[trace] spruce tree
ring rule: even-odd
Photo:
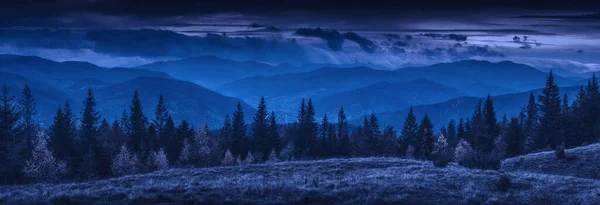
[[[518,119],[513,117],[510,121],[506,135],[507,153],[509,157],[512,157],[520,155],[524,153],[524,134],[521,129],[521,126],[518,120]]]
[[[247,126],[244,119],[244,113],[240,102],[238,102],[236,110],[233,115],[232,130],[232,140],[233,138],[232,147],[232,154],[237,157],[238,156],[243,159],[248,152],[248,140],[246,136]]]
[[[279,133],[278,128],[275,112],[273,111],[272,111],[269,117],[269,122],[267,136],[268,136],[267,143],[269,144],[269,148],[277,154],[280,153],[281,141],[281,137]],[[269,157],[268,155],[267,158]]]
[[[82,112],[82,116],[80,124],[79,135],[80,143],[81,147],[78,148],[84,151],[80,153],[92,152],[96,145],[97,129],[98,124],[100,118],[98,112],[95,110],[96,102],[91,89],[88,89],[87,96],[83,102],[84,108]]]
[[[9,88],[5,83],[2,87],[2,94],[0,98],[0,145],[2,153],[0,153],[0,174],[3,179],[3,183],[6,184],[18,182],[22,180],[22,171],[26,157],[26,140],[17,134],[21,131],[18,125],[19,118],[18,109],[14,104],[14,97],[9,95]]]
[[[531,152],[543,148],[543,142],[542,137],[538,135],[539,118],[537,105],[533,93],[530,93],[529,99],[526,108],[525,107],[527,116],[526,121],[524,124],[524,130],[523,130],[525,137],[525,152]]]
[[[323,117],[321,125],[319,132],[317,143],[315,147],[317,154],[315,154],[319,157],[324,158],[328,157],[330,153],[328,152],[329,150],[327,149],[328,145],[328,141],[327,141],[329,134],[330,129],[329,128],[330,124],[327,117],[326,113]]]
[[[21,91],[21,96],[19,100],[19,112],[21,116],[21,125],[23,133],[27,146],[27,150],[33,150],[32,142],[35,136],[37,128],[36,116],[37,114],[36,107],[36,103],[31,91],[30,87],[26,84],[22,92]]]
[[[418,141],[416,144],[419,148],[414,150],[418,153],[420,158],[427,159],[431,159],[431,155],[433,151],[433,145],[434,141],[433,132],[433,125],[428,115],[426,114],[425,114],[422,119],[419,127],[417,137]]]
[[[260,104],[259,102],[258,108],[251,125],[251,129],[252,149],[257,152],[261,153],[262,159],[260,160],[266,161],[272,149],[269,142],[268,133],[268,125],[269,127],[268,118],[268,113],[264,97],[261,97]]]
[[[169,114],[165,104],[165,100],[162,94],[159,97],[157,106],[156,106],[154,114],[155,114],[155,118],[153,119],[152,123],[156,129],[158,135],[162,137],[160,138],[165,138],[164,134],[164,130],[168,119],[170,115]]]
[[[551,71],[546,81],[546,87],[542,90],[542,94],[538,96],[538,107],[540,112],[539,129],[538,136],[543,137],[544,142],[543,146],[550,146],[551,148],[555,148],[562,133],[561,120],[561,100],[559,94],[559,89],[554,80],[553,72]]]
[[[397,146],[397,141],[396,132],[393,128],[392,126],[386,126],[384,129],[382,136],[382,139],[381,139],[379,144],[380,154],[384,156],[392,156],[396,154]]]
[[[343,107],[341,107],[338,113],[337,135],[338,141],[339,139],[338,148],[338,152],[339,156],[345,157],[349,157],[350,155],[350,146],[351,148],[350,142],[348,126],[346,115],[345,115]]]
[[[221,131],[220,145],[221,144],[223,150],[229,150],[231,153],[233,142],[233,138],[232,123],[231,118],[229,114],[227,114],[224,119],[223,126],[222,124]]]
[[[489,152],[493,150],[494,146],[494,142],[500,133],[500,128],[499,128],[495,112],[492,101],[489,95],[488,95],[485,102],[482,115],[483,117],[480,123],[479,131],[479,135],[475,135],[475,149],[479,151],[485,152]]]
[[[309,98],[306,109],[305,130],[305,134],[306,145],[305,150],[308,155],[307,156],[307,157],[311,157],[316,156],[316,151],[315,147],[317,142],[318,129],[318,125],[315,118],[315,109],[312,102],[312,99]]]
[[[456,124],[454,119],[452,119],[449,123],[447,128],[447,132],[446,139],[447,137],[449,147],[455,147],[457,143],[458,145],[457,131]]]
[[[128,132],[130,140],[130,146],[133,152],[138,154],[140,157],[140,159],[145,159],[149,151],[148,146],[149,143],[145,136],[147,127],[147,118],[143,112],[143,108],[140,100],[138,91],[136,90],[134,93],[129,113],[128,123]]]
[[[417,122],[416,117],[413,112],[413,108],[412,105],[409,109],[409,113],[407,115],[405,119],[404,125],[401,131],[401,134],[400,153],[405,153],[406,149],[410,144],[413,148],[418,149],[417,141],[421,141],[417,138],[418,134],[418,130],[419,128]]]
[[[459,121],[457,128],[457,142],[464,138],[465,134],[465,127],[464,123],[463,118],[460,118]]]

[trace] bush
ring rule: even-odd
[[[502,175],[499,180],[498,180],[496,185],[498,189],[499,190],[503,192],[509,191],[508,190],[512,185],[510,178],[506,175]]]
[[[479,152],[472,150],[464,155],[458,162],[461,165],[465,167],[471,168],[486,169],[490,169],[495,170],[499,169],[501,160],[501,156],[499,153],[495,152],[485,153]]]
[[[452,159],[453,158],[449,156],[451,155],[449,151],[445,150],[446,151],[439,152],[433,155],[433,163],[435,167],[443,168],[447,166]]]
[[[558,159],[565,159],[566,155],[565,157],[565,150],[563,145],[559,145],[559,147],[558,145],[555,151],[555,154]]]

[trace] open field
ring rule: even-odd
[[[521,172],[502,173],[497,171],[490,171],[467,169],[451,163],[447,168],[436,168],[429,162],[391,158],[357,158],[355,159],[334,159],[314,161],[284,162],[272,164],[194,169],[173,169],[140,175],[135,175],[112,179],[70,184],[42,184],[0,187],[0,204],[186,204],[545,204],[600,204],[600,182],[592,179]],[[510,178],[512,186],[503,192],[497,183],[503,174]]]
[[[566,150],[565,151],[567,158],[565,159],[558,159],[553,151],[536,153],[507,159],[502,162],[501,167],[501,171],[525,171],[535,173],[581,177],[581,178],[600,179],[600,144],[591,144],[593,145],[584,146]]]

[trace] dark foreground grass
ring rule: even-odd
[[[506,171],[524,171],[536,173],[571,176],[594,179],[600,179],[600,144],[591,144],[593,145],[584,146],[571,149],[565,150],[566,158],[560,159],[556,156],[554,151],[543,152],[520,156],[504,160],[501,165],[501,170]]]
[[[451,163],[447,168],[436,168],[429,162],[390,158],[363,158],[359,159],[336,159],[300,162],[285,162],[273,164],[195,169],[174,169],[139,175],[83,183],[61,184],[42,184],[0,187],[0,204],[161,204],[365,204],[551,204],[600,204],[600,183],[596,180],[571,177],[518,172],[512,173],[467,169]],[[503,175],[511,180],[508,188],[498,184]]]

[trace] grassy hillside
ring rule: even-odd
[[[502,162],[501,166],[501,170],[508,171],[524,171],[538,173],[558,175],[572,176],[595,179],[600,179],[600,144],[593,144],[591,145],[565,150],[568,159],[558,159],[553,151],[543,152],[526,155],[507,159]]]
[[[272,164],[194,169],[174,169],[112,179],[81,183],[49,185],[45,184],[0,187],[0,204],[12,204],[16,203],[31,204],[37,203],[76,204],[266,204],[545,204],[600,204],[600,181],[571,177],[526,173],[502,173],[495,171],[471,170],[452,164],[446,168],[435,168],[428,162],[390,158],[364,158],[362,159],[334,159],[317,161],[287,162]],[[508,176],[513,184],[508,190],[502,191],[498,186],[498,182],[502,175]]]

